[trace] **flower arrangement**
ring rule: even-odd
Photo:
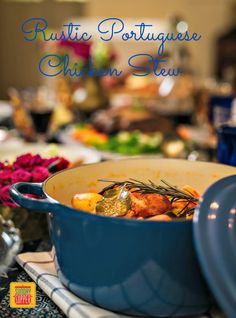
[[[0,201],[4,206],[12,208],[17,207],[17,205],[10,197],[9,189],[12,184],[19,182],[42,182],[46,180],[50,174],[64,169],[69,166],[69,161],[62,157],[42,158],[39,154],[33,155],[31,153],[27,153],[17,157],[13,163],[5,162],[0,162]]]
[[[71,85],[71,89],[73,105],[76,114],[79,111],[86,115],[90,115],[94,111],[102,108],[106,108],[109,104],[107,93],[105,87],[108,82],[105,78],[113,78],[110,76],[111,66],[116,58],[113,48],[108,44],[97,41],[89,42],[79,41],[61,40],[57,45],[57,53],[60,58],[61,63],[60,66],[63,65],[64,74],[68,74],[65,77]]]
[[[116,56],[112,48],[108,45],[97,41],[93,42],[75,41],[65,40],[61,40],[58,44],[58,51],[63,57],[66,53],[70,56],[70,60],[76,61],[80,68],[86,66],[89,62],[91,58],[93,62],[93,66],[100,69],[103,68],[107,68],[116,60]]]

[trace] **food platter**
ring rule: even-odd
[[[109,136],[104,134],[96,133],[95,131],[94,138],[107,138],[107,143],[103,145],[101,144],[93,144],[93,142],[84,142],[81,140],[76,138],[75,139],[73,135],[76,130],[75,126],[71,126],[60,132],[59,136],[59,140],[64,144],[69,145],[78,145],[95,151],[100,154],[103,158],[108,160],[117,159],[124,159],[130,157],[136,157],[143,156],[147,157],[152,156],[162,157],[161,153],[160,148],[162,137],[160,133],[156,133],[151,136],[142,133],[137,131],[131,132],[120,132],[113,136]],[[91,135],[89,130],[86,136]]]

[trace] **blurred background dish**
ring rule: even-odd
[[[10,103],[8,102],[10,101],[4,101],[0,100],[0,122],[1,122],[11,117],[12,115],[12,108]]]
[[[77,124],[60,133],[60,141],[70,144],[87,146],[85,147],[95,149],[102,154],[102,156],[107,158],[108,154],[112,158],[126,156],[132,156],[152,154],[161,154],[161,150],[162,134],[158,132],[149,134],[141,132],[137,130],[133,131],[122,131],[115,134],[111,135],[97,131],[95,127],[90,125],[85,124]]]

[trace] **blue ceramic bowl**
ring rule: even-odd
[[[12,186],[11,191],[11,196],[17,203],[25,208],[49,212],[49,222],[52,242],[56,253],[56,265],[59,277],[63,284],[80,297],[96,305],[113,311],[144,316],[174,317],[200,314],[206,312],[211,305],[211,298],[200,270],[194,248],[191,221],[179,221],[163,222],[132,220],[99,216],[76,210],[70,206],[71,197],[77,192],[87,192],[95,187],[99,190],[106,185],[96,180],[103,178],[110,178],[120,180],[131,178],[146,180],[150,179],[156,182],[163,179],[180,186],[190,184],[202,193],[213,182],[225,176],[235,173],[235,168],[222,165],[179,160],[155,159],[151,158],[110,161],[89,165],[67,170],[54,175],[42,184],[19,183]],[[43,196],[43,200],[36,200],[25,197],[22,193],[31,193]]]

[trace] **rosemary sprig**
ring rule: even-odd
[[[103,193],[108,190],[116,186],[124,186],[124,184],[127,189],[133,189],[134,192],[149,193],[154,193],[172,197],[171,202],[175,202],[176,201],[181,200],[189,202],[198,202],[199,198],[196,197],[189,193],[183,191],[176,186],[170,185],[167,181],[163,180],[160,181],[164,184],[158,185],[156,185],[153,181],[149,180],[147,181],[149,182],[144,182],[131,178],[128,180],[122,181],[118,181],[106,179],[99,179],[98,181],[111,183],[112,184],[108,186],[103,189],[100,193]]]

